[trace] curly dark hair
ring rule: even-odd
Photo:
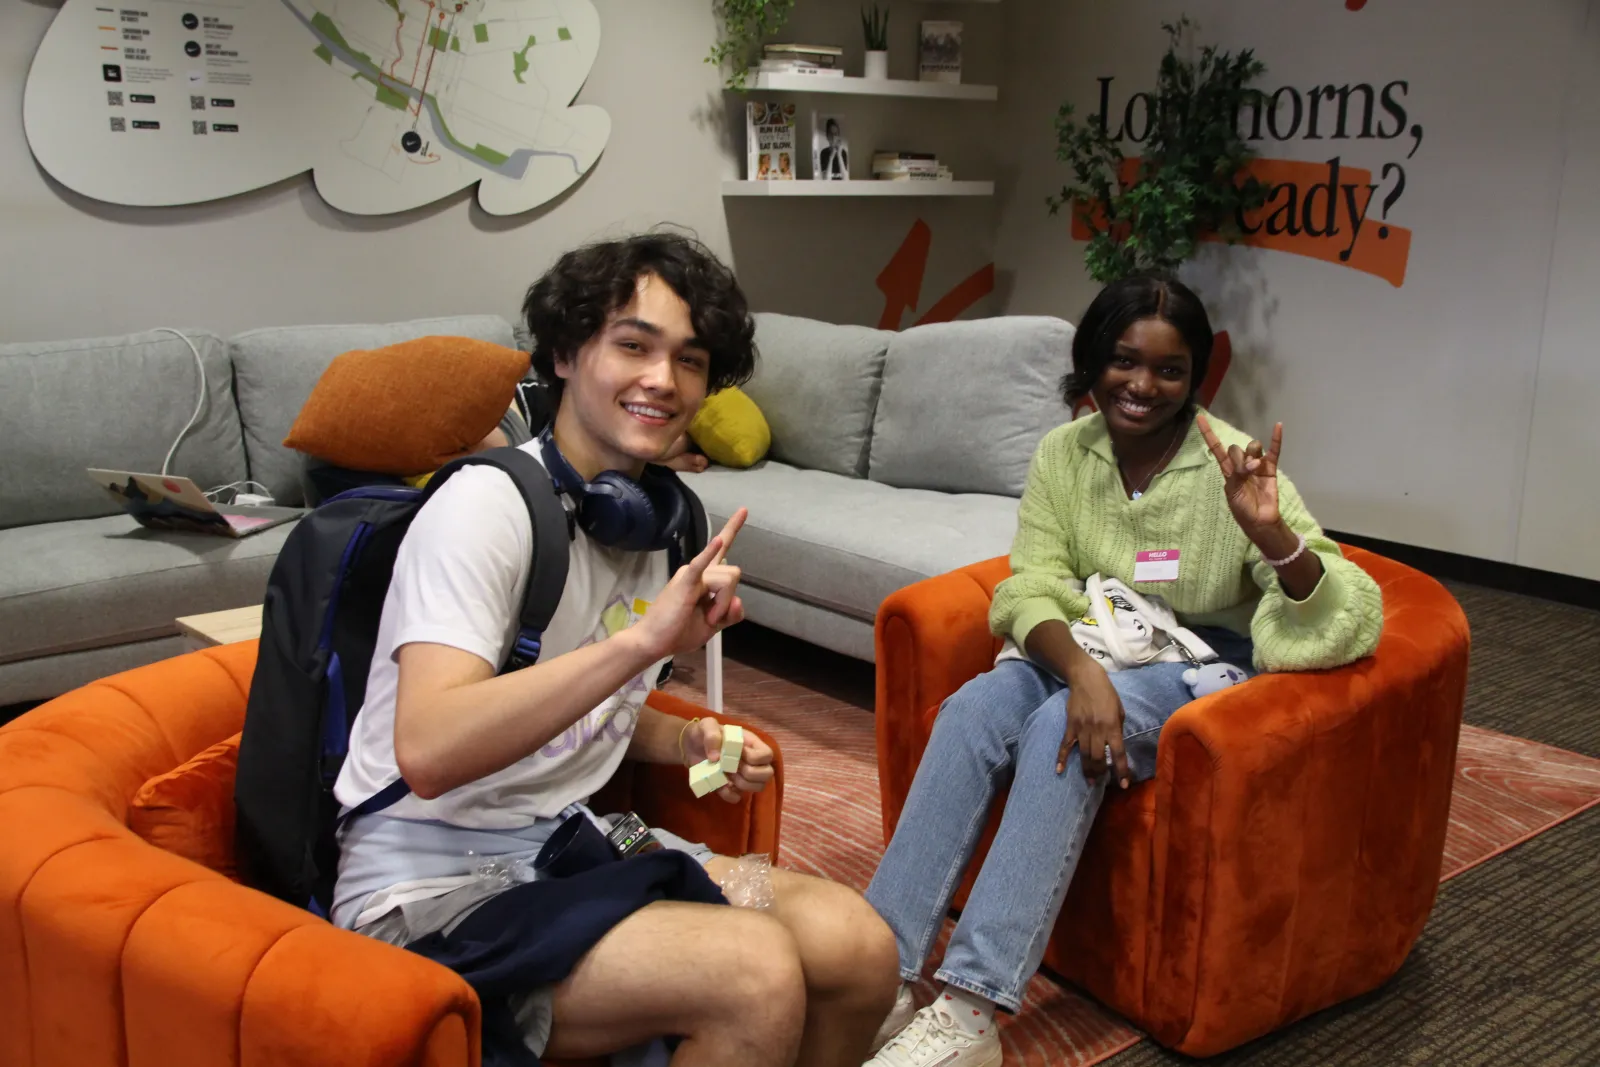
[[[1206,312],[1197,294],[1168,274],[1151,272],[1137,274],[1108,283],[1093,300],[1077,326],[1072,343],[1072,369],[1061,379],[1060,390],[1069,408],[1090,393],[1108,365],[1118,341],[1131,325],[1145,318],[1158,318],[1173,326],[1191,352],[1190,408],[1205,377],[1213,344],[1213,331]]]
[[[633,300],[639,278],[655,274],[687,303],[696,336],[709,355],[708,394],[747,382],[755,370],[754,324],[745,298],[731,270],[697,239],[677,233],[652,232],[591,244],[564,254],[528,291],[522,308],[532,340],[532,366],[558,405],[564,383],[555,373],[556,359],[572,357],[602,329],[610,317]]]

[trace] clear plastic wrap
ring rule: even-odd
[[[467,855],[474,875],[479,884],[496,891],[502,891],[521,883],[534,880],[535,875],[531,861],[527,857],[509,856],[480,856],[470,850]]]
[[[763,909],[771,907],[774,901],[774,891],[772,886],[770,857],[765,854],[749,854],[735,861],[722,879],[722,892],[733,906]]]

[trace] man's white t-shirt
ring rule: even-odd
[[[499,669],[516,637],[523,593],[532,566],[533,532],[526,505],[507,474],[489,466],[471,466],[455,472],[415,517],[400,547],[382,613],[364,701],[352,729],[350,749],[334,788],[338,801],[348,809],[400,777],[394,754],[394,724],[399,648],[420,641],[469,651]],[[478,829],[519,829],[586,800],[613,776],[629,745],[642,706],[665,660],[650,666],[544,747],[502,770],[428,800],[410,794],[383,811],[384,815]],[[636,621],[644,605],[656,597],[668,580],[667,552],[641,553],[605,549],[579,529],[570,545],[568,573],[561,600],[543,637],[540,663],[605,639]],[[537,439],[520,447],[543,464]]]

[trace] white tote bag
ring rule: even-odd
[[[1193,631],[1179,624],[1173,612],[1159,596],[1146,597],[1132,590],[1117,579],[1104,579],[1097,572],[1081,586],[1090,599],[1088,613],[1070,625],[1071,633],[1079,645],[1109,672],[1131,669],[1156,663],[1179,662],[1197,666],[1217,659],[1217,653]]]

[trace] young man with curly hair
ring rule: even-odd
[[[571,530],[569,574],[536,665],[502,674],[530,569],[532,527],[519,492],[502,470],[479,466],[458,471],[418,513],[397,556],[367,690],[336,792],[349,809],[402,774],[413,793],[387,809],[355,818],[343,833],[334,922],[401,945],[450,929],[505,888],[473,874],[486,857],[508,863],[533,857],[562,818],[579,811],[624,759],[690,766],[721,747],[721,728],[709,717],[689,726],[644,705],[650,682],[670,656],[690,652],[743,616],[737,568],[721,562],[745,518],[742,508],[697,556],[669,575],[667,553],[599,543],[579,515]],[[894,999],[897,950],[888,928],[859,895],[837,884],[773,869],[774,904],[766,910],[662,900],[635,910],[597,939],[563,980],[522,994],[514,1004],[517,1029],[532,1052],[569,1059],[605,1055],[663,1036],[678,1037],[674,1065],[859,1064]],[[564,463],[586,483],[607,472],[639,482],[681,436],[707,394],[747,379],[754,368],[753,322],[732,273],[697,242],[671,234],[649,234],[592,245],[564,255],[528,292],[524,310],[534,342],[533,365],[557,395],[556,415],[545,435],[521,447],[550,469]],[[764,788],[773,776],[772,750],[747,733],[742,764],[719,794],[727,801]],[[715,880],[732,862],[657,829],[665,845],[692,855]]]

